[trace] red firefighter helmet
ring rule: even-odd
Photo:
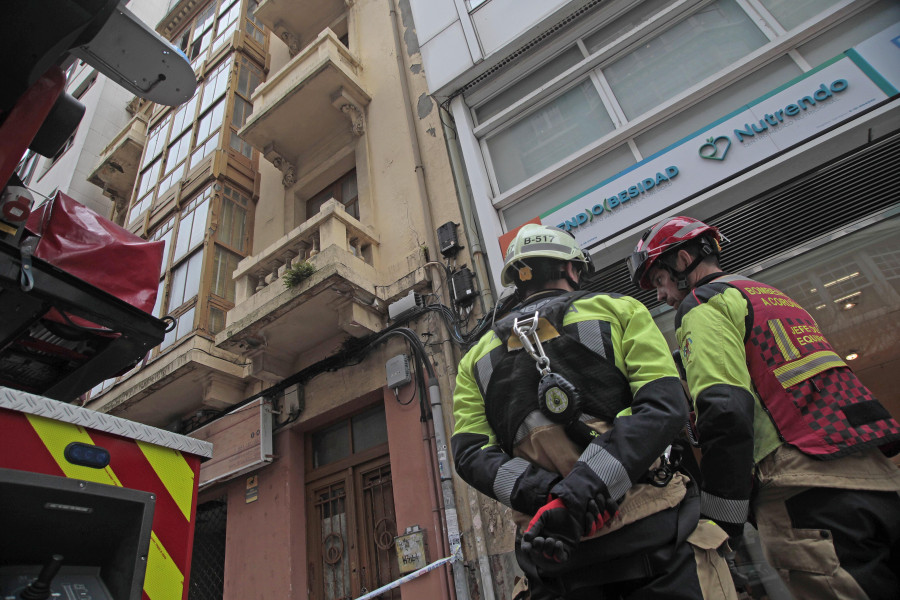
[[[632,254],[627,260],[627,264],[632,282],[644,289],[654,289],[648,278],[648,273],[659,258],[663,255],[678,248],[685,243],[703,236],[711,237],[715,242],[715,247],[711,249],[711,253],[719,253],[719,243],[724,239],[717,228],[692,218],[683,216],[676,216],[664,219],[646,231],[638,242]]]

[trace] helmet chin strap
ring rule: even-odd
[[[702,255],[695,258],[684,270],[678,271],[672,264],[663,263],[676,281],[676,286],[678,290],[689,290],[691,287],[687,279],[691,272],[693,272],[706,257]]]
[[[718,242],[716,242],[716,248],[713,248],[711,244],[706,240],[702,238],[698,255],[684,270],[678,271],[675,266],[677,263],[677,251],[671,255],[672,265],[661,259],[662,264],[669,270],[676,282],[677,290],[687,290],[692,289],[687,280],[688,276],[693,272],[706,257],[714,254],[718,254]]]

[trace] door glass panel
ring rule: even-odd
[[[400,575],[396,552],[394,548],[394,539],[397,535],[396,517],[394,509],[392,483],[390,464],[385,464],[361,474],[364,518],[366,530],[362,536],[369,557],[368,568],[362,570],[362,584],[369,590],[375,589],[397,579]],[[400,590],[396,588],[379,596],[385,599],[400,599]]]
[[[348,442],[349,433],[348,428],[349,423],[345,421],[329,428],[313,434],[313,463],[314,467],[318,467],[326,465],[349,456],[350,452],[350,446]]]
[[[387,442],[388,441],[384,408],[380,406],[352,418],[353,442],[353,446],[354,452],[359,452]]]
[[[320,489],[315,492],[315,508],[318,522],[322,556],[323,571],[322,579],[324,598],[328,600],[341,600],[352,597],[350,586],[350,570],[349,547],[347,531],[346,490],[342,481]]]

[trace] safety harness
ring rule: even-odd
[[[545,420],[562,426],[567,436],[582,450],[599,434],[586,423],[597,419],[611,423],[616,416],[631,405],[632,397],[628,380],[615,365],[611,326],[603,320],[575,320],[567,325],[563,323],[565,315],[577,310],[573,305],[576,301],[596,294],[584,291],[539,297],[514,310],[495,324],[494,332],[501,343],[477,361],[474,370],[476,381],[485,400],[486,416],[503,450],[512,456],[515,444],[527,437],[531,428],[541,424],[530,417],[537,408]],[[669,447],[661,458],[659,468],[651,470],[642,481],[660,487],[667,485],[678,468],[680,449]]]

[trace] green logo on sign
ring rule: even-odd
[[[709,137],[703,145],[701,145],[698,151],[701,158],[715,160],[723,161],[732,143],[728,136],[721,135],[717,137]]]

